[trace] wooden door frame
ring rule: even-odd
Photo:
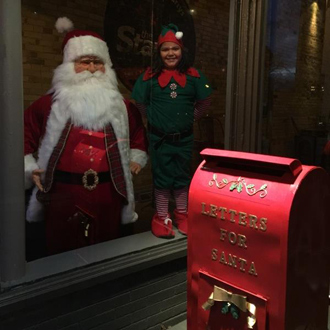
[[[267,9],[268,0],[232,0],[230,7],[230,22],[229,33],[228,64],[226,106],[225,137],[225,149],[249,152],[260,152],[261,148],[261,123],[263,91],[264,60],[266,37]]]

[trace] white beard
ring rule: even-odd
[[[66,117],[71,119],[71,122],[76,126],[91,130],[100,130],[112,119],[112,108],[121,108],[123,99],[119,92],[115,72],[105,63],[105,73],[97,71],[93,74],[88,71],[84,71],[80,73],[76,73],[74,69],[74,63],[63,63],[55,71],[51,91],[54,92],[54,101],[62,111],[66,113]]]
[[[127,193],[128,204],[123,207],[121,220],[124,224],[136,221],[137,215],[134,210],[135,206],[133,185],[129,165],[131,156],[137,157],[144,152],[134,149],[131,152],[129,142],[129,127],[127,111],[123,98],[119,92],[114,71],[107,64],[105,73],[99,72],[95,74],[90,74],[89,72],[75,73],[73,63],[66,63],[59,66],[55,71],[51,90],[49,91],[54,93],[51,111],[46,126],[46,131],[38,152],[39,156],[37,163],[37,168],[47,169],[49,160],[52,153],[60,138],[67,121],[70,119],[74,125],[91,130],[99,130],[108,124],[112,125],[117,140],[120,157],[123,168]],[[27,212],[27,219],[29,222],[40,221],[43,217],[43,206],[37,201],[36,196],[37,188],[35,186]],[[133,158],[133,161],[138,161],[138,158]],[[144,156],[146,162],[146,156]]]

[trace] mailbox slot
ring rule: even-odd
[[[246,291],[239,287],[228,283],[210,275],[205,272],[201,271],[199,273],[199,292],[198,296],[199,314],[199,327],[203,329],[214,330],[223,330],[236,329],[243,330],[247,329],[262,330],[266,330],[267,299],[259,295]],[[236,299],[231,299],[237,301],[237,297],[244,299],[244,303],[251,305],[254,311],[252,315],[248,310],[243,311],[242,301],[236,305],[226,299],[225,294],[228,293],[229,300],[231,300],[230,297],[236,296]],[[207,303],[210,296],[214,291],[215,289],[221,289],[223,293],[223,301],[215,301],[211,307]]]

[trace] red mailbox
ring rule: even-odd
[[[243,330],[247,329],[268,330],[282,330],[327,329],[329,282],[329,247],[330,195],[330,183],[328,174],[319,167],[305,166],[295,159],[221,150],[205,149],[201,154],[204,160],[198,168],[192,180],[189,196],[188,269],[188,330],[202,329],[217,330]]]

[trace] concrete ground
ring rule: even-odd
[[[186,321],[183,321],[178,324],[174,326],[169,328],[169,330],[187,330],[187,326]],[[330,306],[329,308],[329,312],[328,316],[329,314],[328,321],[328,330],[330,330]]]
[[[186,321],[183,321],[178,324],[174,326],[169,328],[169,330],[186,330],[187,328]]]

